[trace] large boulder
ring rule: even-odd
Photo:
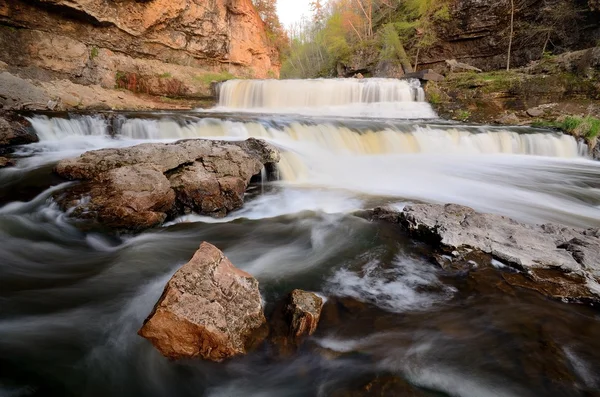
[[[120,167],[100,174],[91,182],[76,187],[68,192],[61,202],[65,207],[71,207],[74,215],[81,218],[96,218],[102,225],[112,228],[120,229],[141,230],[157,226],[163,223],[174,208],[175,202],[175,195],[168,180],[161,172],[151,165],[138,165]],[[88,196],[87,200],[83,197]]]
[[[160,299],[138,333],[149,341],[165,356],[171,359],[198,358],[219,362],[232,357],[245,354],[264,340],[267,332],[266,320],[263,313],[261,297],[258,287],[258,281],[249,274],[235,267],[214,245],[204,242],[189,262],[181,267],[169,281]]]
[[[282,301],[276,306],[271,322],[272,326],[271,341],[280,355],[286,356],[295,352],[305,337],[313,335],[317,328],[321,315],[324,302],[322,298],[313,293],[297,289],[293,291]]]
[[[6,115],[0,115],[0,148],[16,145],[26,144],[36,142],[38,141],[38,137],[27,130],[27,122],[22,118],[7,113]]]
[[[260,173],[263,167],[279,162],[279,152],[266,142],[250,138],[241,142],[202,140],[187,140],[169,144],[148,143],[128,148],[99,150],[84,153],[80,158],[62,160],[54,170],[61,176],[70,180],[80,180],[84,182],[54,196],[61,206],[76,216],[95,220],[104,225],[115,229],[138,230],[159,225],[169,217],[193,211],[202,214],[221,217],[243,205],[244,193],[253,176]]]
[[[458,205],[417,204],[405,207],[402,212],[377,208],[370,217],[400,224],[410,235],[454,256],[458,261],[462,257],[478,252],[488,255],[496,266],[504,265],[513,271],[505,273],[504,278],[509,284],[532,289],[557,299],[580,301],[600,301],[600,289],[598,285],[600,278],[600,229],[579,230],[553,224],[535,225],[524,224],[503,216],[479,213],[470,208]]]

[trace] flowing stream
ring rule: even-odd
[[[32,116],[30,120],[41,142],[16,149],[17,167],[0,170],[0,396],[370,396],[364,386],[375,379],[398,378],[407,390],[384,395],[485,397],[490,396],[600,396],[600,315],[596,308],[552,301],[527,290],[502,291],[500,271],[492,269],[475,278],[446,273],[428,261],[427,248],[404,237],[394,226],[370,223],[355,215],[355,211],[381,205],[399,207],[416,202],[455,203],[533,223],[555,222],[578,227],[600,227],[600,164],[587,157],[587,147],[572,137],[544,129],[469,125],[438,120],[417,81],[340,79],[299,81],[230,81],[221,85],[219,105],[211,111]],[[239,140],[251,137],[264,138],[284,152],[276,177],[251,186],[245,207],[221,220],[194,215],[174,219],[162,227],[136,235],[112,235],[79,230],[51,199],[52,193],[67,186],[51,172],[57,161],[94,149],[195,138]],[[224,251],[234,264],[258,278],[267,310],[293,288],[315,291],[328,298],[318,332],[295,357],[274,361],[264,349],[220,365],[197,361],[169,362],[136,333],[171,275],[190,258],[202,241],[209,241]]]

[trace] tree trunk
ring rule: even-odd
[[[510,32],[509,43],[507,59],[507,66],[506,70],[509,71],[510,69],[511,58],[512,46],[514,31],[514,19],[515,7],[514,0],[510,0],[511,4],[511,9],[510,28]]]

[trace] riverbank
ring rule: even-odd
[[[466,122],[490,124],[534,126],[557,128],[580,139],[585,139],[591,150],[595,148],[598,131],[594,128],[569,128],[568,118],[593,120],[600,118],[600,46],[586,50],[568,53],[553,57],[547,57],[524,68],[507,71],[478,72],[474,71],[458,72],[448,72],[444,81],[426,83],[425,91],[427,99],[442,118]]]

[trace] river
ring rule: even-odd
[[[208,111],[104,114],[34,115],[30,120],[41,142],[16,148],[17,167],[0,170],[0,396],[335,396],[384,395],[481,397],[494,396],[600,396],[600,314],[595,307],[552,301],[531,291],[501,288],[500,269],[483,269],[474,276],[446,272],[429,262],[427,248],[405,237],[394,225],[371,223],[353,214],[382,204],[399,208],[413,202],[456,203],[530,223],[555,222],[577,227],[600,227],[600,164],[587,157],[587,148],[574,138],[544,129],[470,125],[439,120],[426,102],[418,82],[378,79],[295,81],[230,81],[222,84],[219,106]],[[50,198],[66,184],[51,172],[56,161],[94,149],[198,138],[239,140],[249,137],[264,138],[284,151],[277,171],[252,185],[244,208],[220,220],[191,214],[174,220],[162,227],[135,235],[115,235],[80,229]],[[136,333],[156,302],[170,276],[190,258],[203,240],[220,247],[235,265],[257,277],[267,309],[293,288],[315,291],[328,299],[317,334],[292,358],[275,361],[265,349],[222,364],[195,361],[169,362]],[[365,384],[392,378],[396,388],[385,394],[368,394]]]

